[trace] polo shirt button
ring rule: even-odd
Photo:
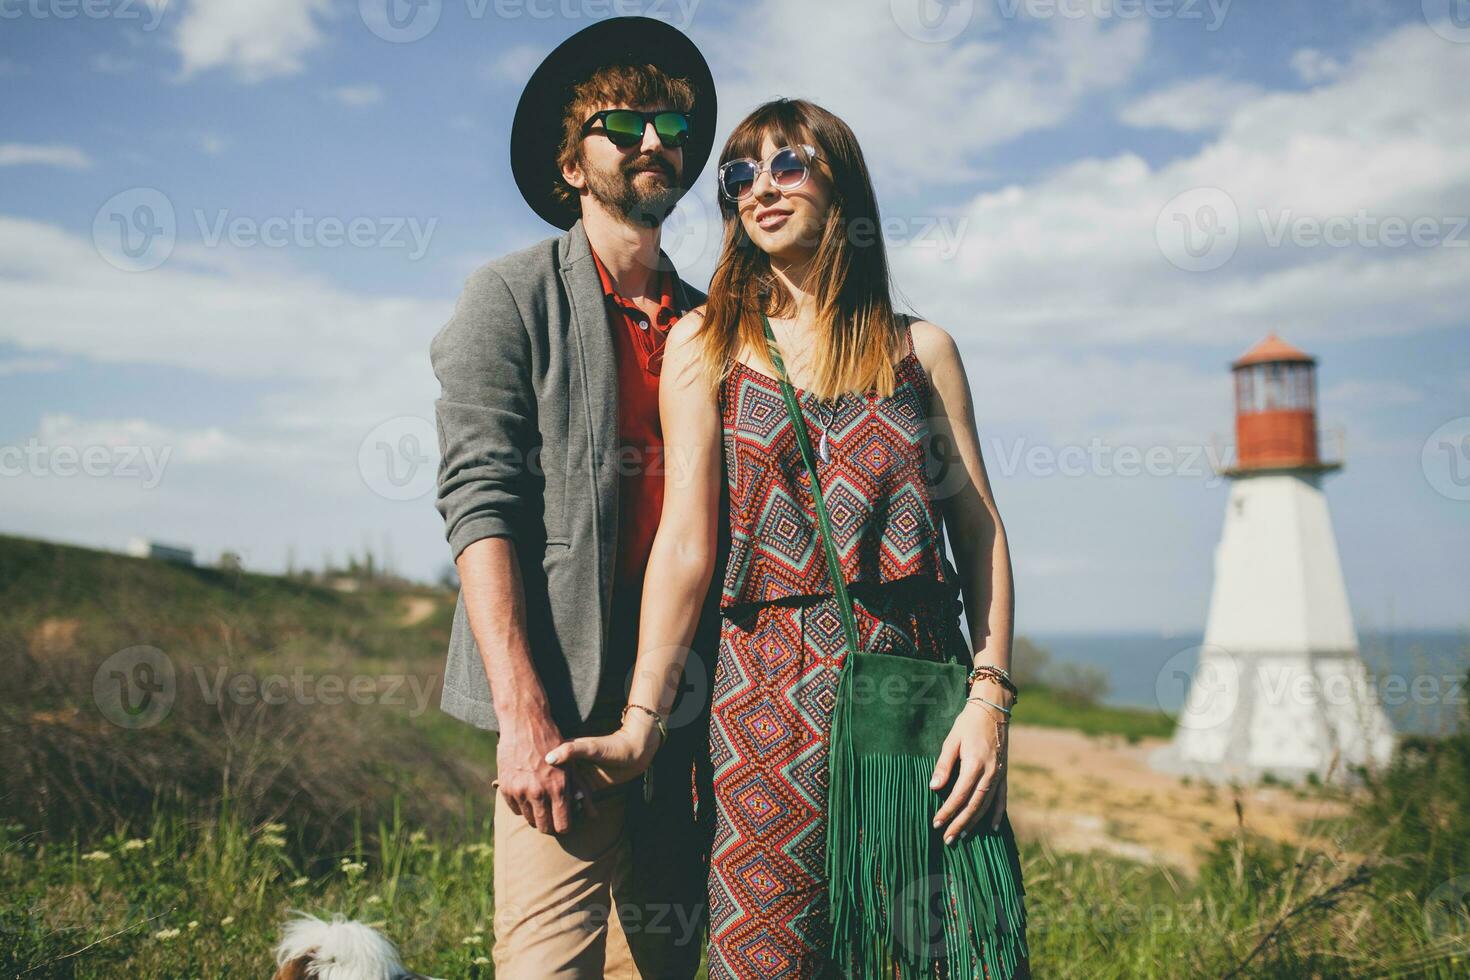
[[[647,330],[649,327],[649,322],[645,319],[640,319],[638,322],[640,329]]]

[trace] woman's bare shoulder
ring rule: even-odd
[[[959,351],[953,336],[943,328],[927,320],[916,319],[909,323],[915,351],[922,365],[932,377],[938,369],[952,367],[959,359]]]
[[[670,343],[682,344],[687,342],[695,336],[702,327],[706,308],[704,303],[697,307],[687,311],[671,325],[668,337]]]

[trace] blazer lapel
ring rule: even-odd
[[[616,351],[606,311],[606,302],[584,227],[579,219],[562,239],[560,273],[571,305],[572,325],[580,351],[582,372],[586,382],[587,403],[590,413],[589,430],[592,434],[594,458],[605,460],[608,453],[615,452],[618,444],[617,414],[618,394]]]
[[[619,444],[618,423],[618,385],[616,351],[606,311],[606,301],[584,227],[579,219],[559,242],[559,272],[570,307],[573,350],[577,359],[573,372],[580,377],[587,436],[586,450],[595,486],[599,574],[603,624],[610,613],[611,592],[618,535],[619,491],[617,452]],[[569,462],[581,455],[569,445]],[[572,410],[577,410],[574,396]]]

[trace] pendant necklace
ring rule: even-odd
[[[821,436],[819,441],[818,454],[824,463],[830,462],[829,435],[830,429],[835,417],[836,409],[835,402],[829,410],[819,402],[818,406],[819,412],[826,415]]]

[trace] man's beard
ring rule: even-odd
[[[588,190],[592,197],[613,212],[622,215],[629,223],[650,228],[658,227],[669,215],[684,192],[673,167],[665,160],[653,155],[644,155],[610,172],[589,167],[586,172]],[[648,182],[641,186],[634,184],[639,170],[651,166],[660,169],[667,180],[666,184],[650,186]]]

